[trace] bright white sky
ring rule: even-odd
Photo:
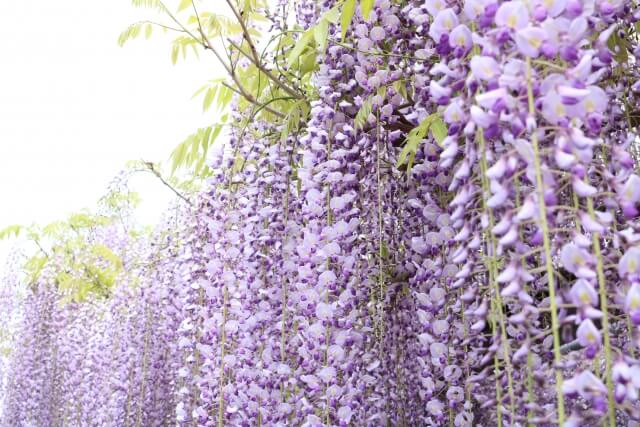
[[[133,8],[128,0],[61,0],[22,0],[18,1],[0,1],[0,51],[3,57],[0,69],[0,229],[11,224],[46,223],[86,207],[93,207],[112,179],[128,160],[142,159],[165,162],[173,148],[195,129],[216,122],[211,112],[203,115],[200,100],[191,100],[191,96],[206,80],[221,74],[213,58],[204,52],[198,60],[192,57],[173,66],[170,59],[170,39],[157,30],[151,40],[135,40],[120,48],[117,43],[118,34],[134,21],[155,16],[155,11]],[[143,174],[133,182],[135,190],[140,192],[143,198],[140,216],[143,222],[153,223],[173,194],[150,175]],[[0,241],[0,272],[3,267],[7,244]]]

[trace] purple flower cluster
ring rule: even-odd
[[[316,92],[306,124],[283,138],[278,124],[258,122],[231,131],[230,140],[212,159],[213,174],[193,210],[175,212],[156,236],[132,248],[128,240],[106,233],[111,245],[134,254],[129,263],[143,263],[123,277],[110,299],[65,305],[46,274],[26,300],[20,334],[8,373],[3,414],[5,425],[358,426],[393,425],[464,426],[585,425],[629,425],[640,418],[640,370],[638,330],[640,326],[640,173],[636,172],[640,48],[638,42],[640,11],[634,2],[619,0],[428,0],[416,2],[376,1],[368,17],[357,11],[343,41],[338,23],[329,25],[328,45],[312,81]],[[337,2],[298,1],[295,6],[299,25],[308,29]],[[402,149],[417,129],[424,129],[408,166]]]

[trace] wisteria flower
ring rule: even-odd
[[[429,29],[429,35],[434,41],[439,42],[442,38],[442,36],[449,35],[454,28],[459,24],[458,18],[455,12],[451,8],[447,8],[439,11]]]
[[[515,30],[523,28],[529,23],[529,14],[528,9],[524,2],[520,1],[508,1],[501,4],[496,13],[495,20],[496,25],[500,27],[506,27]]]

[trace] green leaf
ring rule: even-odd
[[[332,8],[323,15],[321,19],[328,21],[328,22],[333,24],[337,24],[340,17],[340,3]]]
[[[413,161],[419,147],[429,130],[436,121],[441,121],[437,113],[433,113],[425,118],[420,124],[409,132],[406,138],[405,144],[398,158],[397,167],[407,163],[407,173],[409,173],[413,164]],[[443,123],[436,125],[435,134],[442,135],[443,126],[446,137],[446,125]]]
[[[151,37],[153,30],[153,25],[151,24],[147,24],[145,30],[145,38],[148,39]]]
[[[408,100],[408,95],[405,82],[404,80],[398,80],[393,83],[393,87],[396,92],[402,96],[404,100]]]
[[[12,237],[18,237],[23,228],[22,226],[18,225],[10,225],[10,226],[4,228],[4,229],[0,230],[0,240],[1,240]]]
[[[118,43],[121,47],[129,40],[135,39],[139,34],[143,23],[134,23],[128,27],[119,35],[118,39]]]
[[[171,56],[171,60],[174,66],[177,62],[178,56],[180,51],[179,50],[179,45],[175,44],[172,47]]]
[[[623,38],[619,37],[617,31],[614,31],[606,42],[610,50],[614,55],[615,58],[618,63],[627,63],[629,58],[630,42]]]
[[[186,9],[191,6],[191,0],[181,0],[178,6],[177,11],[177,12],[181,12],[181,11]]]
[[[383,259],[387,259],[389,257],[389,253],[388,248],[385,242],[382,242],[382,244],[380,248],[381,255]]]
[[[296,64],[300,56],[309,44],[314,38],[313,28],[311,28],[302,34],[302,35],[296,43],[295,47],[291,51],[288,56],[287,61],[289,66]]]
[[[448,128],[444,122],[440,117],[435,117],[432,122],[430,126],[431,134],[438,144],[441,145],[443,140],[447,136],[448,132]]]
[[[302,74],[304,75],[316,70],[318,66],[317,60],[317,56],[315,52],[310,52],[302,57],[299,69]]]
[[[367,22],[369,18],[370,13],[373,9],[374,5],[374,0],[361,0],[360,5],[362,16]]]
[[[361,129],[367,121],[368,118],[371,113],[372,109],[372,101],[371,97],[363,101],[363,102],[354,120],[354,125],[356,129]]]
[[[343,41],[345,40],[347,31],[352,21],[355,12],[356,4],[356,0],[346,0],[344,4],[340,20],[341,24],[341,36]]]
[[[225,115],[221,118],[222,122],[208,127],[198,129],[196,132],[190,135],[174,149],[170,157],[171,163],[171,173],[174,174],[178,169],[187,168],[197,175],[202,177],[208,170],[205,160],[206,160],[209,148],[211,147],[221,132],[228,117],[229,116]]]
[[[217,88],[218,87],[215,86],[211,87],[207,90],[203,100],[203,111],[207,111],[210,107],[212,103],[215,98],[217,92]]]
[[[328,41],[328,37],[329,21],[322,19],[314,28],[314,37],[317,45],[322,53],[327,48]]]
[[[140,7],[153,8],[158,9],[162,11],[166,11],[165,7],[164,6],[161,1],[162,0],[132,0],[132,5],[135,7]]]

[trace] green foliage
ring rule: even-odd
[[[362,129],[372,111],[372,96],[363,101],[359,110],[355,117],[354,122],[355,129]]]
[[[210,175],[209,169],[206,163],[207,152],[221,132],[228,116],[224,115],[222,123],[199,129],[194,133],[190,135],[181,143],[175,148],[170,157],[172,174],[181,168],[191,169],[196,176],[202,177]]]
[[[191,7],[192,3],[190,2],[193,0],[181,0],[178,6],[177,11],[178,12],[180,12],[190,7]]]
[[[441,145],[448,133],[448,129],[446,125],[442,119],[438,116],[433,119],[430,126],[431,134],[435,141],[440,145]]]
[[[151,27],[151,24],[143,22],[138,22],[133,24],[128,27],[119,35],[118,39],[118,43],[121,47],[128,41],[137,38],[141,32],[144,27]]]
[[[621,37],[620,38],[616,31],[614,31],[607,41],[607,44],[610,50],[613,52],[615,60],[619,63],[624,63],[628,62],[629,58],[629,53],[632,49],[632,42]]]
[[[158,0],[132,0],[132,5],[135,7],[154,8],[162,11],[166,10],[166,8],[162,1]]]
[[[32,226],[12,225],[0,231],[0,239],[21,236],[33,243],[37,250],[27,257],[22,267],[25,281],[29,286],[33,286],[46,270],[64,296],[63,301],[80,301],[90,297],[107,297],[119,276],[125,273],[123,263],[119,255],[97,240],[98,233],[102,227],[113,227],[123,220],[123,211],[133,209],[139,202],[139,196],[132,192],[111,191],[100,200],[103,213],[94,213],[86,210],[71,214],[66,220],[55,221],[43,226],[31,225]],[[129,234],[134,238],[134,229]]]
[[[361,11],[363,18],[363,19],[368,20],[370,14],[373,9],[375,1],[376,0],[361,0],[360,5]]]
[[[345,40],[348,29],[352,21],[353,17],[355,13],[356,4],[356,0],[346,0],[344,3],[340,19],[341,27],[341,36],[343,41]]]
[[[374,99],[378,98],[380,103],[383,101],[386,95],[387,91],[387,86],[381,86],[376,92],[363,101],[359,110],[354,120],[354,125],[356,129],[362,129],[366,123],[369,117],[373,110]]]
[[[410,131],[406,138],[404,146],[398,158],[397,167],[407,164],[407,174],[410,172],[418,149],[420,145],[431,129],[432,137],[440,144],[447,134],[447,128],[445,124],[437,113],[433,113],[427,117],[416,127]]]
[[[298,100],[293,106],[287,115],[281,129],[281,141],[284,141],[290,135],[294,134],[297,130],[301,128],[303,119],[307,117],[310,113],[310,109],[308,103],[302,100]]]
[[[23,227],[19,225],[10,225],[1,230],[0,231],[0,240],[1,240],[13,237],[18,237],[23,230]]]

